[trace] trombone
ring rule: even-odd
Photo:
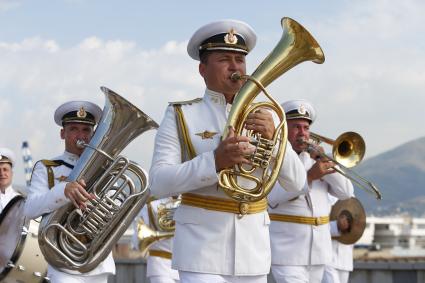
[[[367,192],[375,195],[378,200],[382,199],[382,195],[376,185],[362,177],[349,168],[356,166],[359,162],[360,163],[364,156],[366,147],[363,138],[358,133],[352,132],[346,132],[342,134],[335,140],[310,132],[310,141],[301,141],[308,145],[308,152],[315,152],[337,164],[340,167],[333,167],[334,170],[354,182],[361,188]],[[318,144],[323,142],[332,146],[332,152],[333,158],[332,158],[325,154],[319,149]]]

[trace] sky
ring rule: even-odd
[[[366,141],[366,159],[423,136],[423,114],[425,82],[425,16],[425,2],[421,0],[392,1],[388,0],[268,1],[192,1],[164,1],[36,0],[0,0],[0,146],[10,147],[16,153],[15,184],[24,184],[24,171],[20,147],[23,141],[28,141],[34,161],[57,156],[63,152],[64,144],[59,135],[61,129],[54,123],[53,114],[58,105],[70,100],[89,100],[103,107],[105,98],[99,86],[105,86],[120,94],[160,124],[168,102],[192,99],[203,95],[204,83],[198,72],[198,62],[187,56],[187,42],[197,28],[212,21],[231,18],[248,22],[257,33],[257,45],[247,57],[247,73],[251,74],[281,39],[283,32],[280,22],[282,17],[290,17],[302,24],[316,39],[324,51],[326,60],[322,65],[304,62],[287,71],[267,87],[268,92],[278,101],[302,98],[312,101],[318,115],[310,130],[333,139],[347,131],[357,131]],[[152,158],[155,129],[141,134],[123,150],[123,154],[148,169]]]

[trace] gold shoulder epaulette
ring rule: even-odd
[[[47,167],[56,167],[62,165],[56,162],[51,160],[44,159],[39,161],[41,162]]]
[[[192,100],[183,101],[173,102],[169,102],[169,105],[191,105],[191,104],[200,102],[204,99],[202,98],[196,98]]]

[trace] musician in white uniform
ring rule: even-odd
[[[182,201],[174,216],[176,227],[173,247],[172,268],[179,270],[180,280],[185,283],[190,282],[266,282],[270,267],[269,217],[266,210],[267,204],[265,199],[254,203],[241,204],[228,196],[218,186],[218,172],[222,169],[231,167],[240,163],[250,163],[245,156],[254,152],[247,137],[235,136],[233,129],[229,129],[230,135],[221,142],[221,137],[235,96],[242,84],[242,81],[234,81],[229,77],[234,73],[246,74],[245,56],[255,46],[256,36],[251,27],[243,22],[232,20],[224,20],[205,25],[196,31],[188,43],[188,54],[194,59],[199,61],[199,72],[207,86],[202,98],[190,101],[171,104],[167,109],[163,120],[157,132],[150,176],[152,193],[159,198],[182,194]],[[289,143],[278,179],[285,183],[287,191],[300,191],[306,183],[306,171]],[[269,111],[263,109],[258,112],[249,114],[245,127],[259,133],[266,138],[271,138],[275,130],[272,115]]]
[[[65,181],[82,153],[84,149],[77,146],[77,140],[82,140],[88,144],[94,132],[94,127],[100,119],[102,111],[96,104],[85,101],[70,101],[59,106],[55,112],[54,117],[55,123],[61,127],[60,136],[64,141],[65,145],[65,151],[61,155],[48,160],[42,160],[36,163],[33,170],[29,191],[24,210],[25,215],[33,219],[54,211],[71,202],[77,207],[84,209],[86,200],[93,197],[86,192],[84,180],[69,182]],[[60,282],[98,282],[106,283],[108,275],[115,273],[115,265],[111,254],[93,270],[87,273],[82,273],[75,271],[65,269],[59,270],[48,264],[48,276],[53,283]]]
[[[325,266],[324,277],[323,275],[322,283],[348,283],[349,277],[350,272],[353,271],[353,244],[344,244],[332,238],[332,259],[330,263]],[[331,236],[336,237],[341,235],[340,229],[337,227],[340,226],[337,221],[331,221]],[[329,196],[329,200],[331,205],[335,204],[338,199],[332,196]]]
[[[146,262],[147,264],[147,268],[146,275],[150,283],[175,283],[179,282],[179,275],[177,270],[171,268],[172,251],[173,237],[167,237],[153,243],[149,248]],[[167,231],[161,230],[158,218],[158,208],[161,206],[167,206],[175,201],[173,197],[149,201],[142,209],[141,215],[145,224],[155,231],[159,231],[167,235],[173,233]]]
[[[12,186],[13,176],[13,168],[15,157],[13,151],[7,148],[3,147],[0,150],[0,214],[12,198],[20,194],[14,190]]]
[[[329,222],[330,206],[328,198],[328,193],[340,199],[349,198],[352,194],[353,188],[351,182],[333,169],[334,163],[323,158],[313,159],[307,151],[307,145],[303,142],[309,139],[310,126],[315,120],[315,110],[309,101],[302,100],[292,100],[285,103],[281,106],[285,109],[288,129],[288,139],[294,149],[305,166],[307,173],[308,184],[303,192],[290,192],[280,189],[273,189],[268,198],[269,202],[269,212],[271,221],[270,230],[272,253],[272,273],[277,283],[321,282],[323,275],[325,264],[330,263],[332,255],[331,239]]]

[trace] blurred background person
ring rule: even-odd
[[[175,221],[173,220],[174,212],[180,203],[180,199],[175,197],[167,197],[169,198],[157,199],[151,198],[143,208],[140,215],[142,219],[138,226],[138,230],[136,233],[139,237],[137,246],[142,253],[146,256],[147,270],[146,276],[151,283],[180,283],[178,271],[171,268],[172,251],[173,239],[175,227]]]
[[[13,151],[8,148],[2,147],[0,150],[0,214],[12,198],[20,194],[12,187],[13,177],[13,169],[15,157]]]

